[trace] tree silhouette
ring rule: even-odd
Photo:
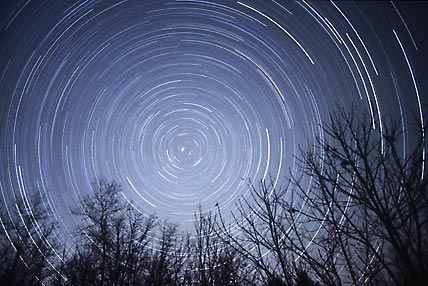
[[[2,210],[1,220],[2,230],[0,234],[0,285],[42,285],[50,279],[56,270],[52,266],[55,262],[55,252],[58,246],[58,242],[55,237],[56,223],[52,222],[49,210],[45,208],[41,197],[37,195],[24,203],[20,202],[15,205],[16,209]]]
[[[428,171],[425,160],[426,145],[423,133],[413,146],[401,140],[398,127],[393,122],[374,130],[370,119],[341,111],[332,114],[323,131],[323,135],[311,150],[303,150],[299,158],[300,174],[288,177],[285,186],[276,186],[274,178],[254,184],[249,180],[250,195],[239,200],[232,215],[233,222],[226,222],[219,206],[215,213],[200,210],[195,216],[194,232],[180,233],[176,225],[165,222],[160,223],[155,217],[144,214],[121,199],[121,189],[117,184],[98,179],[93,185],[93,195],[85,198],[73,212],[83,222],[77,227],[75,246],[60,245],[55,236],[56,225],[40,197],[16,205],[14,209],[2,209],[0,239],[0,285],[75,285],[102,286],[107,285],[182,286],[231,286],[262,285],[275,286],[356,285],[425,285],[428,280]]]
[[[283,200],[284,192],[274,188],[272,179],[270,183],[262,181],[257,187],[250,182],[250,198],[240,200],[237,206],[237,211],[233,215],[235,227],[233,233],[230,226],[226,224],[222,217],[219,221],[219,233],[223,233],[223,242],[227,244],[248,261],[252,268],[258,273],[262,280],[279,285],[294,285],[295,259],[295,254],[291,249],[291,245],[288,244],[284,237],[288,232],[288,227],[283,206]]]
[[[179,285],[179,280],[183,265],[183,258],[180,254],[179,245],[176,225],[165,223],[161,228],[161,232],[158,245],[159,249],[155,247],[151,249],[150,262],[148,270],[147,285],[151,286],[162,285],[168,286]],[[178,249],[175,249],[176,245]]]
[[[149,252],[147,248],[149,241],[149,232],[155,227],[155,218],[147,217],[122,202],[119,197],[120,187],[114,183],[108,183],[104,180],[100,180],[93,184],[94,196],[86,198],[83,202],[82,207],[73,211],[76,215],[81,216],[85,225],[78,228],[80,239],[73,254],[67,261],[64,272],[67,279],[64,283],[68,285],[140,285],[147,274]]]
[[[422,136],[410,154],[403,155],[399,151],[400,146],[398,128],[392,123],[383,127],[382,133],[372,128],[371,120],[340,111],[331,115],[331,121],[324,129],[324,137],[309,151],[303,150],[300,162],[302,177],[291,177],[287,186],[283,188],[274,187],[273,180],[267,182],[263,181],[257,187],[250,183],[251,197],[240,201],[234,214],[235,222],[241,234],[236,236],[223,221],[221,231],[228,233],[226,241],[244,256],[271,281],[281,280],[284,285],[293,285],[301,280],[296,263],[303,265],[308,275],[326,285],[423,285],[428,278],[428,232],[427,170],[422,156],[425,148]]]
[[[192,246],[192,263],[188,266],[193,269],[194,277],[194,285],[204,285],[208,286],[221,285],[256,285],[258,277],[253,268],[249,268],[246,259],[242,256],[240,256],[238,251],[228,243],[224,243],[226,237],[221,232],[218,222],[218,217],[210,212],[205,213],[200,209],[198,215],[195,215],[195,240]]]
[[[300,183],[296,180],[300,197],[307,206],[303,215],[308,223],[317,217],[324,230],[320,237],[317,256],[306,251],[303,255],[318,273],[322,270],[329,269],[329,279],[324,279],[326,284],[334,283],[369,284],[379,285],[380,280],[389,285],[422,285],[428,279],[428,238],[427,234],[428,220],[427,171],[423,157],[426,148],[422,134],[409,154],[402,154],[403,143],[399,141],[399,128],[393,123],[383,126],[383,132],[373,129],[370,121],[365,117],[357,117],[355,113],[347,114],[342,110],[331,115],[330,124],[324,129],[326,137],[319,141],[319,148],[304,154],[301,162],[305,174],[313,179],[314,185],[310,192],[305,192]]]

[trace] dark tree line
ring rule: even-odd
[[[309,151],[302,151],[299,161],[301,177],[289,176],[286,186],[276,186],[273,179],[255,184],[249,183],[250,195],[238,201],[232,222],[225,222],[220,211],[208,214],[200,210],[195,216],[195,224],[193,233],[182,233],[177,226],[140,212],[121,200],[119,185],[102,180],[93,183],[94,196],[86,198],[73,214],[81,218],[82,223],[75,231],[76,242],[73,248],[64,248],[56,237],[56,224],[49,221],[49,211],[42,207],[40,197],[8,210],[1,216],[0,249],[0,285],[200,285],[204,286],[225,285],[313,286],[322,285],[425,285],[428,280],[428,203],[427,170],[423,155],[425,143],[422,135],[410,153],[404,154],[397,126],[391,123],[380,133],[372,128],[370,121],[344,112],[333,113],[330,122],[324,130],[324,137]]]
[[[60,243],[55,239],[54,230],[58,226],[49,219],[49,211],[44,208],[40,196],[35,196],[32,200],[25,203],[16,204],[14,209],[2,209],[0,239],[0,285],[40,285],[44,281],[50,279],[55,271],[52,262],[55,255],[55,249],[58,249]]]
[[[227,240],[239,253],[253,262],[254,267],[263,271],[265,276],[271,279],[281,279],[284,285],[292,285],[308,276],[321,285],[425,285],[428,280],[428,207],[427,169],[423,160],[424,143],[422,136],[408,156],[401,155],[398,128],[391,123],[382,133],[372,129],[369,120],[362,121],[352,114],[339,112],[332,115],[330,123],[324,130],[326,135],[315,148],[308,152],[303,152],[300,161],[302,177],[291,177],[287,186],[283,188],[274,188],[273,180],[251,187],[252,199],[240,201],[234,219],[243,235],[235,237],[229,234]],[[309,189],[305,183],[305,179],[313,181]],[[221,222],[221,230],[226,230],[228,226]],[[312,281],[303,283],[310,286]],[[268,250],[271,256],[264,255]]]

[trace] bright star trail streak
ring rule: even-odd
[[[71,213],[91,191],[91,184],[97,177],[115,181],[123,187],[121,195],[127,202],[148,215],[154,213],[160,218],[190,229],[199,204],[203,210],[217,212],[217,204],[227,222],[232,220],[231,214],[240,198],[249,196],[247,182],[272,177],[277,185],[283,184],[285,175],[298,174],[297,157],[300,148],[309,148],[324,136],[321,128],[337,105],[349,111],[352,107],[371,116],[373,127],[381,133],[383,118],[390,115],[400,123],[403,157],[410,151],[424,125],[428,100],[426,21],[422,16],[428,5],[384,2],[302,2],[258,0],[226,1],[146,1],[15,1],[2,1],[0,24],[0,185],[2,214],[15,212],[17,203],[24,202],[38,192],[42,195],[44,205],[52,210],[52,219],[59,222],[59,235],[68,240],[79,221]],[[310,191],[310,180],[305,186]]]

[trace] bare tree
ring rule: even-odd
[[[257,281],[255,278],[258,274],[253,272],[253,268],[248,265],[246,260],[232,245],[231,241],[225,242],[229,237],[222,231],[219,222],[219,217],[209,212],[204,214],[200,208],[198,215],[195,215],[195,238],[192,249],[193,257],[191,268],[194,269],[195,281],[195,285],[256,285]]]
[[[17,203],[14,209],[10,209],[7,213],[4,209],[0,218],[2,227],[0,234],[0,285],[43,285],[48,282],[55,272],[54,264],[56,260],[55,257],[55,252],[58,246],[58,242],[55,237],[56,223],[52,221],[49,210],[45,208],[41,197],[37,195],[25,203]]]
[[[80,209],[75,209],[74,213],[82,217],[84,226],[78,228],[79,238],[76,248],[66,263],[65,270],[68,285],[142,285],[147,273],[149,252],[147,246],[150,240],[150,233],[155,226],[155,217],[146,217],[141,213],[122,202],[119,197],[120,187],[116,184],[100,180],[93,184],[94,196],[85,199]]]
[[[183,257],[179,255],[181,253],[177,235],[177,227],[173,224],[169,224],[165,222],[161,228],[160,233],[159,241],[156,241],[150,253],[150,264],[148,270],[147,285],[152,286],[163,285],[168,286],[179,285],[180,280],[179,280],[183,265]]]
[[[428,277],[428,239],[427,232],[428,220],[427,171],[424,167],[423,154],[426,148],[422,133],[409,155],[403,155],[399,150],[400,145],[398,127],[392,123],[383,127],[383,132],[373,129],[367,117],[358,118],[355,113],[347,114],[342,110],[331,115],[330,124],[324,130],[327,138],[319,141],[319,148],[303,155],[302,166],[305,174],[313,179],[314,185],[311,192],[305,192],[301,187],[299,193],[306,206],[304,216],[312,219],[318,217],[323,229],[319,238],[317,263],[322,262],[314,268],[324,269],[328,266],[330,278],[328,282],[358,284],[378,284],[382,280],[389,285],[421,285]],[[315,266],[314,253],[304,252],[308,260]]]
[[[289,235],[288,209],[283,209],[283,201],[287,188],[274,188],[274,182],[270,179],[270,183],[263,181],[257,186],[250,182],[250,197],[241,199],[237,205],[237,211],[233,215],[234,225],[227,225],[222,217],[220,220],[220,229],[223,234],[223,241],[236,251],[241,257],[245,258],[250,267],[248,267],[259,274],[255,276],[261,279],[254,282],[258,285],[262,285],[263,281],[268,281],[272,285],[294,285],[296,264],[295,263],[296,252],[285,237]]]
[[[225,241],[253,264],[270,281],[279,279],[283,285],[296,285],[303,276],[299,269],[305,269],[304,275],[326,285],[422,285],[428,278],[428,221],[427,170],[423,163],[424,141],[422,136],[410,154],[401,154],[398,130],[393,123],[383,127],[383,132],[373,129],[371,121],[354,113],[339,112],[332,114],[330,123],[324,129],[324,137],[308,152],[303,150],[300,162],[302,177],[291,177],[285,187],[276,187],[272,182],[261,182],[259,186],[251,185],[251,196],[240,201],[234,214],[234,231],[222,221],[222,231],[228,234]]]

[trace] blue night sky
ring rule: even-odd
[[[282,185],[284,176],[297,172],[297,162],[294,155],[316,143],[316,138],[323,136],[321,128],[336,105],[350,110],[353,105],[373,118],[373,127],[379,130],[386,115],[393,116],[401,125],[404,156],[417,136],[407,130],[424,120],[428,101],[426,3],[383,2],[294,2],[274,0],[207,1],[130,1],[15,1],[2,1],[0,12],[0,207],[6,210],[35,193],[42,194],[45,205],[53,210],[53,218],[59,222],[65,236],[72,232],[76,220],[69,209],[78,207],[82,198],[91,193],[91,182],[98,178],[117,181],[122,187],[122,197],[147,214],[156,213],[159,218],[184,225],[190,224],[199,205],[205,210],[217,211],[216,202],[226,219],[240,198],[248,196],[248,179],[255,181],[272,176],[278,185]]]

